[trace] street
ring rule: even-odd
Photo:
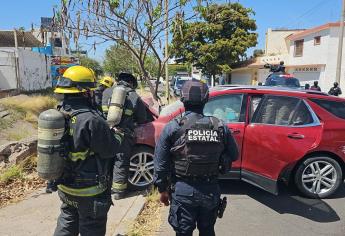
[[[318,199],[307,199],[299,196],[291,190],[287,189],[282,186],[281,191],[279,196],[275,196],[244,182],[228,180],[221,182],[223,196],[227,196],[228,200],[228,206],[222,219],[218,219],[216,225],[216,235],[236,235],[240,236],[245,235],[263,235],[267,236],[272,235],[306,236],[313,235],[323,236],[328,235],[337,236],[341,236],[345,235],[345,185],[343,185],[339,192],[329,199],[320,200]],[[167,223],[167,216],[168,208],[164,208],[163,224],[157,235],[168,236],[175,234]],[[197,229],[193,235],[198,235]]]

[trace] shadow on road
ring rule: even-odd
[[[223,194],[228,194],[232,195],[245,194],[257,201],[265,205],[280,214],[288,214],[297,215],[308,219],[316,222],[320,222],[324,223],[329,222],[335,222],[340,220],[340,218],[335,210],[328,204],[324,201],[320,199],[310,199],[299,196],[291,190],[290,190],[285,186],[280,187],[280,194],[276,196],[248,184],[244,182],[238,181],[233,181],[225,180],[220,182],[221,188]],[[340,187],[340,190],[332,198],[332,199],[345,197],[345,185]]]

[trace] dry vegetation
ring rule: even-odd
[[[39,178],[36,171],[37,160],[37,156],[31,156],[22,161],[20,164],[12,166],[0,172],[0,207],[6,206],[11,203],[17,202],[21,200],[26,196],[35,190],[44,186],[45,185],[45,181]]]
[[[144,208],[133,224],[129,227],[130,229],[128,233],[129,236],[152,236],[159,229],[161,222],[161,211],[162,205],[159,200],[159,194],[156,188],[150,192],[146,198],[146,202]]]
[[[16,113],[18,115],[13,120],[17,120],[21,118],[28,122],[32,123],[36,123],[38,115],[43,111],[52,108],[56,107],[57,103],[56,99],[50,96],[32,96],[20,95],[22,96],[17,96],[5,98],[0,100],[0,105],[6,108],[11,112],[11,116]]]

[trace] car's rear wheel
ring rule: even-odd
[[[295,183],[299,191],[305,196],[312,198],[323,198],[328,197],[337,191],[342,181],[342,170],[338,162],[330,157],[324,156],[314,156],[306,159],[299,165],[295,173]]]
[[[141,190],[146,188],[150,185],[151,185],[153,181],[154,167],[153,161],[154,151],[152,148],[145,146],[135,146],[132,152],[130,159],[129,176],[128,180],[130,188],[136,190]]]

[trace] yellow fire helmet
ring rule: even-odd
[[[105,76],[100,80],[100,84],[101,84],[108,88],[112,87],[114,83],[113,79],[109,76]]]
[[[88,90],[94,90],[96,87],[96,78],[94,73],[91,69],[81,66],[72,66],[65,71],[62,77],[59,78],[56,87],[54,91],[54,93],[65,94],[82,93],[87,91]]]

